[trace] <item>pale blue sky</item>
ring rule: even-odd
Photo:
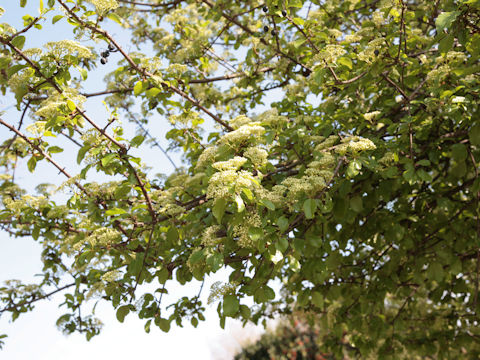
[[[207,308],[206,322],[201,322],[196,330],[188,324],[183,328],[174,327],[167,335],[153,326],[150,335],[144,332],[144,321],[138,320],[134,314],[130,314],[122,325],[116,320],[114,311],[109,303],[100,303],[96,311],[97,316],[104,322],[104,328],[100,335],[87,342],[83,335],[64,336],[56,328],[55,321],[64,312],[56,307],[62,301],[62,295],[58,295],[50,300],[39,303],[34,311],[22,316],[12,324],[7,316],[0,317],[0,333],[7,333],[6,345],[0,353],[0,358],[8,360],[52,360],[63,359],[68,356],[68,360],[99,359],[109,357],[121,360],[150,356],[154,358],[177,359],[229,359],[232,348],[238,347],[234,334],[246,337],[246,332],[238,330],[238,325],[227,321],[227,330],[223,330],[219,327],[215,304]],[[34,274],[41,271],[40,255],[41,245],[28,238],[13,239],[0,231],[0,282],[9,279],[19,279],[26,282],[35,281]],[[71,27],[63,20],[52,26],[50,19],[43,23],[44,29],[40,31],[33,29],[28,32],[26,47],[39,47],[46,42],[68,38],[73,39]],[[33,176],[21,165],[16,172],[16,179],[26,188],[31,190],[39,182],[59,183],[64,180],[53,167],[46,163],[41,163]],[[26,9],[19,8],[19,0],[0,0],[0,4],[6,11],[0,21],[9,23],[19,28],[23,27],[21,17],[26,14],[38,15],[38,0],[29,0]],[[169,174],[172,170],[172,166],[158,149],[142,149],[142,159],[157,172]],[[100,66],[89,75],[88,86],[90,90],[100,90],[104,86],[101,82],[105,74],[113,68],[117,54],[112,54],[109,65]],[[20,115],[11,105],[15,103],[12,97],[0,98],[0,111],[7,110],[6,114],[1,117],[15,124]],[[164,135],[169,128],[168,122],[159,116],[150,130],[165,148]],[[86,108],[100,123],[105,111],[100,98],[88,99]],[[129,49],[129,39],[118,27],[110,23],[110,30],[124,48]],[[66,168],[75,174],[75,167],[71,151],[66,151],[56,157],[60,163],[69,165]],[[217,280],[226,280],[227,274],[223,269],[205,283],[203,295],[205,305],[211,283]],[[184,287],[176,286],[173,290],[174,294],[195,295],[198,291],[200,283]],[[0,130],[0,142],[7,136],[5,128]],[[178,154],[171,154],[177,164],[181,164]],[[127,125],[127,130],[133,138],[134,127]],[[250,329],[249,334],[258,334],[260,329]],[[105,44],[98,44],[98,49],[104,48]]]

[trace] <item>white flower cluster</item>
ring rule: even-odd
[[[104,290],[105,290],[105,285],[102,281],[98,281],[90,285],[89,291],[88,291],[85,296],[87,300],[94,298],[98,298],[102,295]]]
[[[214,162],[216,153],[217,151],[217,147],[213,146],[206,148],[200,155],[197,161],[195,169],[199,169],[205,167]]]
[[[343,155],[349,152],[356,154],[364,151],[377,149],[375,145],[371,140],[364,138],[356,136],[350,136],[341,140],[342,144],[336,146],[335,151],[337,153]]]
[[[212,283],[210,290],[210,293],[208,297],[207,304],[211,304],[216,301],[223,297],[225,295],[230,294],[234,294],[237,286],[237,284],[233,283],[223,283],[219,281]]]
[[[157,212],[162,215],[172,216],[177,215],[184,212],[185,208],[177,204],[176,199],[177,194],[182,191],[182,186],[174,186],[164,190],[158,190],[151,193],[151,198],[154,203],[154,207]]]
[[[81,45],[77,42],[72,40],[59,40],[61,41],[47,42],[44,46],[48,51],[48,53],[58,58],[60,58],[64,56],[69,55],[77,56],[83,58],[92,58],[93,54],[90,49],[86,47]]]
[[[69,208],[65,205],[57,205],[57,206],[50,208],[50,209],[47,214],[47,218],[52,219],[58,218],[62,218],[66,217],[69,213]]]
[[[41,57],[43,54],[43,50],[39,48],[31,48],[23,50],[24,55],[28,57],[28,58]]]
[[[25,208],[31,208],[40,210],[48,205],[48,199],[44,196],[39,196],[25,195],[20,199],[15,200],[8,197],[3,198],[3,203],[6,208],[15,213],[18,214]]]
[[[313,195],[319,191],[323,190],[326,186],[327,182],[323,175],[328,175],[322,172],[325,170],[320,170],[312,168],[309,168],[301,178],[289,177],[282,181],[282,185],[288,188],[288,194],[289,200],[292,200],[303,194]]]
[[[190,126],[191,123],[192,125],[197,124],[203,122],[203,121],[197,112],[193,111],[190,111],[186,112],[182,112],[181,114],[177,115],[170,115],[169,118],[170,123],[173,125],[177,124],[177,123],[189,126]]]
[[[92,247],[99,246],[105,246],[113,244],[118,243],[121,237],[120,232],[114,229],[105,227],[101,227],[94,230],[85,240],[85,241],[89,242]]]
[[[345,36],[345,40],[344,41],[348,43],[355,43],[360,41],[361,39],[362,41],[362,36],[361,36],[357,34],[349,34]]]
[[[237,129],[244,125],[251,123],[252,121],[251,119],[244,115],[240,115],[235,118],[230,120],[229,123],[232,128]]]
[[[210,178],[207,190],[207,198],[218,198],[229,197],[233,193],[240,193],[243,187],[253,190],[257,187],[258,182],[250,172],[246,171],[225,170],[216,173]]]
[[[277,110],[278,109],[274,108],[272,109],[267,111],[263,113],[258,116],[258,120],[263,124],[270,127],[282,127],[286,125],[289,121],[287,117],[279,115]]]
[[[431,70],[427,75],[427,81],[430,83],[438,83],[442,81],[449,75],[451,70],[448,64],[444,64],[440,66]]]
[[[325,47],[325,49],[316,55],[313,60],[314,64],[320,62],[321,62],[320,66],[327,64],[328,65],[335,64],[337,59],[341,56],[346,53],[346,51],[342,46],[338,45],[330,44]]]
[[[38,78],[35,75],[35,69],[28,68],[20,71],[12,75],[8,80],[8,84],[13,93],[17,93],[24,92],[28,84],[32,82],[37,82]]]
[[[282,208],[285,204],[286,199],[284,195],[286,194],[288,189],[285,186],[281,185],[275,185],[272,189],[271,191],[262,187],[259,187],[256,191],[256,195],[258,198],[265,199],[272,201],[277,208]]]
[[[34,136],[39,137],[41,137],[45,131],[45,129],[46,121],[37,121],[31,124],[26,127],[26,130]]]
[[[214,168],[220,171],[235,170],[237,170],[243,166],[247,161],[247,159],[243,157],[235,156],[235,157],[226,161],[215,162],[212,166]]]
[[[265,131],[265,128],[261,126],[259,122],[253,122],[240,126],[239,128],[233,131],[227,133],[221,138],[217,141],[221,144],[228,144],[232,146],[236,146],[245,142],[252,139],[257,141]]]
[[[335,164],[335,157],[331,154],[327,152],[323,153],[320,159],[314,161],[309,164],[308,163],[308,167],[318,169],[323,169],[332,168]]]
[[[372,111],[374,112],[369,112],[364,114],[364,118],[368,121],[371,122],[371,121],[376,119],[381,113],[380,111]]]
[[[218,238],[217,234],[220,229],[221,231],[221,227],[218,225],[215,225],[207,227],[203,233],[201,240],[201,244],[204,246],[214,246],[218,244],[221,240],[221,238]]]
[[[390,152],[386,152],[383,157],[378,160],[379,163],[385,165],[387,165],[393,162],[394,162],[395,158],[394,153]]]
[[[116,9],[119,5],[117,1],[115,0],[87,0],[87,1],[95,6],[99,14],[103,14],[111,10],[112,10]]]
[[[382,38],[378,38],[369,42],[366,48],[358,54],[358,59],[365,62],[370,64],[376,59],[377,55],[375,55],[375,50],[380,50],[380,52],[383,44],[384,46],[384,39]]]
[[[459,64],[464,62],[467,58],[466,54],[463,52],[454,51],[450,51],[446,54],[445,58],[448,63],[454,63]],[[439,59],[438,57],[437,60]]]
[[[331,38],[335,40],[336,39],[342,36],[343,34],[340,30],[336,29],[328,29],[328,32]]]
[[[44,117],[48,119],[55,116],[59,114],[58,108],[63,105],[66,106],[68,100],[73,101],[78,108],[82,108],[83,104],[86,100],[86,97],[80,95],[77,89],[69,88],[64,90],[63,94],[56,93],[52,93],[44,100],[40,104],[40,108],[34,113],[38,116]]]
[[[183,64],[181,64],[175,63],[177,64],[173,64],[169,65],[165,70],[165,74],[166,73],[175,78],[180,78],[184,73],[188,71],[188,66]]]
[[[101,279],[106,282],[113,282],[119,280],[119,279],[122,275],[120,271],[118,270],[110,270],[112,271],[108,271],[102,275]]]
[[[339,138],[337,135],[331,135],[321,143],[316,146],[314,150],[315,151],[321,151],[330,148],[335,145]]]
[[[244,156],[245,156],[250,159],[254,166],[262,166],[266,164],[267,163],[268,153],[266,150],[256,147],[250,147],[244,152]]]
[[[253,226],[256,227],[261,227],[261,220],[259,214],[255,212],[253,212],[246,215],[241,224],[234,225],[233,230],[233,236],[237,238],[239,246],[243,248],[255,247],[256,245],[252,240],[248,234],[249,227]]]
[[[376,24],[374,25],[380,26],[384,24],[385,20],[383,13],[379,11],[374,11],[372,15],[372,21]]]

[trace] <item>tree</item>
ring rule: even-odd
[[[0,24],[0,84],[2,92],[14,95],[19,116],[0,123],[12,135],[1,146],[0,225],[14,237],[29,236],[42,243],[43,279],[37,284],[8,283],[0,289],[1,314],[10,313],[13,319],[34,308],[36,302],[61,291],[68,310],[57,322],[66,333],[80,331],[90,338],[100,331],[96,318],[79,313],[91,295],[112,303],[120,322],[132,311],[146,321],[146,331],[153,323],[168,332],[171,322],[202,321],[204,307],[198,297],[183,298],[172,304],[162,304],[162,296],[174,281],[186,285],[193,279],[200,280],[224,267],[231,271],[228,281],[211,288],[211,301],[217,300],[221,325],[228,316],[254,322],[298,309],[320,314],[318,320],[332,338],[326,351],[341,353],[347,333],[349,346],[362,356],[406,353],[457,358],[465,348],[473,359],[479,356],[480,183],[479,176],[480,144],[479,99],[480,4],[479,0],[314,0],[220,1],[40,0],[39,16],[24,15],[24,28],[16,29],[8,24]],[[169,149],[182,150],[184,165],[165,178],[151,174],[136,150],[156,141],[148,129],[156,113],[170,121]],[[33,174],[39,163],[47,162],[66,179],[61,188],[71,190],[60,203],[47,185],[39,184],[37,192],[28,194],[14,177],[15,165],[25,161]],[[25,48],[25,40],[45,22],[70,23],[75,39],[45,43],[43,48]],[[105,79],[105,89],[89,92],[83,87],[92,69],[117,62]],[[80,170],[75,176],[56,160],[57,153],[74,146]],[[111,115],[103,120],[86,110],[86,98],[103,96]],[[127,52],[126,44],[105,29],[122,27],[138,51]],[[125,138],[120,119],[138,125],[138,136]],[[274,88],[280,95],[265,112],[259,109]],[[58,145],[54,138],[62,134],[69,144]],[[144,284],[150,284],[157,291],[143,292]],[[32,121],[25,131],[22,127],[27,117]],[[251,297],[256,306],[245,305]],[[93,181],[103,173],[102,183]]]

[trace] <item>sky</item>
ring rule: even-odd
[[[109,303],[99,303],[96,309],[96,314],[104,324],[102,332],[88,343],[84,336],[75,334],[66,336],[56,329],[55,320],[64,313],[57,307],[64,296],[58,294],[47,301],[39,302],[35,309],[11,323],[8,314],[0,319],[0,334],[4,333],[8,334],[4,348],[0,353],[0,359],[25,360],[48,360],[66,359],[73,360],[89,358],[100,359],[106,356],[120,360],[150,356],[160,359],[230,359],[235,349],[240,349],[239,342],[258,337],[262,333],[262,328],[250,326],[247,330],[242,330],[238,322],[228,320],[225,331],[220,328],[215,304],[207,306],[206,321],[200,323],[196,329],[188,324],[182,328],[174,326],[167,335],[153,325],[149,334],[144,333],[144,322],[137,319],[135,314],[130,314],[122,325],[116,320],[115,311]],[[9,279],[19,279],[25,282],[35,282],[35,274],[41,272],[41,263],[40,259],[41,245],[29,238],[12,238],[0,230],[0,284]],[[51,26],[52,15],[48,15],[48,20],[41,24],[45,27],[40,31],[33,29],[28,32],[25,48],[39,47],[46,42],[69,38],[73,39],[71,28],[64,19]],[[51,165],[43,162],[38,165],[35,175],[30,173],[23,164],[16,170],[16,178],[21,185],[32,192],[35,184],[42,182],[58,184],[64,180]],[[0,6],[6,10],[0,21],[14,25],[18,29],[22,28],[22,16],[29,14],[35,17],[38,13],[38,0],[28,0],[27,8],[20,8],[18,0],[0,0]],[[142,149],[142,160],[167,174],[174,169],[164,155],[157,149]],[[102,80],[105,74],[112,70],[116,59],[111,60],[105,67],[99,66],[89,76],[87,87],[98,90],[103,88]],[[11,123],[16,123],[20,115],[12,105],[15,100],[10,96],[0,98],[0,112],[6,111],[2,118]],[[170,128],[166,120],[159,117],[149,129],[165,149],[167,145],[164,135]],[[100,98],[88,100],[85,106],[91,116],[102,118],[106,113]],[[228,275],[225,270],[221,270],[205,282],[202,299],[205,305],[210,286],[214,281],[221,280],[225,281]],[[110,22],[108,29],[125,48],[129,51],[129,40],[125,33]],[[68,150],[56,157],[61,164],[68,164],[67,169],[74,174],[76,169],[71,158],[72,152]],[[184,295],[196,295],[200,286],[200,282],[186,287],[175,286],[173,292]],[[0,128],[0,143],[8,136],[6,128]],[[135,130],[132,126],[125,125],[132,138]],[[180,164],[179,154],[171,154],[176,164]],[[98,50],[106,45],[98,44]]]

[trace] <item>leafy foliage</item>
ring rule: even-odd
[[[1,314],[10,313],[13,319],[32,309],[37,301],[63,291],[68,312],[57,323],[64,332],[83,331],[89,339],[100,331],[100,321],[79,311],[90,298],[104,299],[116,308],[119,322],[133,312],[146,321],[146,332],[152,323],[167,332],[173,322],[204,320],[200,297],[184,297],[166,307],[161,298],[174,281],[184,285],[195,279],[200,280],[224,267],[231,270],[229,281],[214,289],[221,325],[227,316],[257,322],[264,318],[301,309],[321,314],[319,320],[339,341],[328,341],[325,351],[337,353],[345,330],[357,354],[379,356],[408,353],[458,358],[464,348],[474,358],[479,356],[478,337],[480,238],[480,146],[479,97],[480,2],[476,0],[325,0],[211,1],[41,0],[39,16],[24,15],[24,29],[0,23],[0,90],[14,95],[20,119],[0,119],[0,124],[13,135],[1,146],[0,223],[13,236],[29,236],[43,244],[43,280],[34,286],[11,282],[0,288]],[[132,155],[134,148],[148,146],[149,124],[158,114],[170,121],[169,150],[182,150],[184,165],[165,179],[150,174],[142,159]],[[56,191],[68,190],[65,202],[56,201],[48,186],[39,184],[37,194],[28,194],[13,175],[18,162],[25,162],[33,174],[40,162],[48,162],[67,179]],[[71,25],[75,38],[46,43],[43,48],[25,48],[26,40],[46,22]],[[53,140],[62,133],[77,149],[78,174],[73,175],[55,159],[67,146]],[[85,92],[85,83],[92,69],[108,63],[115,69],[106,75],[105,91]],[[111,114],[106,120],[86,112],[86,99],[103,96]],[[125,45],[106,30],[109,26],[123,27],[136,51],[128,52]],[[140,133],[130,139],[125,134],[119,118],[137,124]],[[264,112],[261,107],[275,88],[283,94]],[[156,291],[144,293],[141,284],[152,284]],[[25,130],[21,128],[27,115],[32,121]],[[274,291],[276,281],[282,285],[281,294]],[[101,173],[105,182],[93,181]],[[249,297],[256,306],[246,306]]]

